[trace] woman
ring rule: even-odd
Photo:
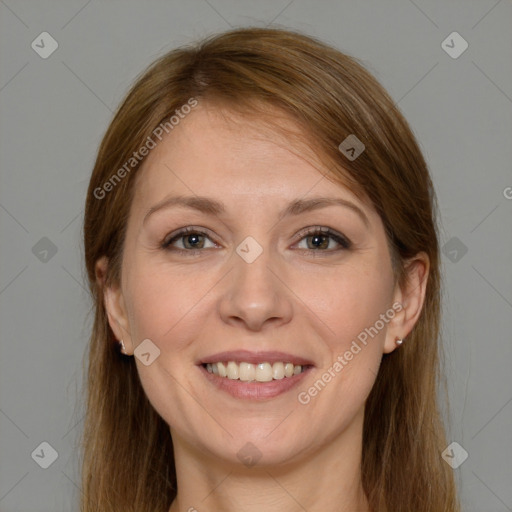
[[[86,265],[95,307],[95,320],[90,344],[87,414],[84,435],[82,511],[291,511],[454,512],[459,510],[451,468],[440,457],[447,444],[437,401],[440,277],[434,189],[423,158],[410,128],[382,87],[355,60],[314,39],[291,31],[251,28],[231,31],[164,55],[138,79],[117,112],[100,146],[87,197],[84,231]]]

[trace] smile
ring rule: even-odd
[[[295,365],[290,362],[263,362],[256,364],[245,362],[240,362],[230,361],[228,362],[207,363],[204,366],[209,373],[231,380],[239,380],[245,382],[269,382],[273,380],[280,380],[286,378],[290,378],[303,372],[306,367],[302,365]]]
[[[281,395],[285,396],[287,392],[298,386],[314,369],[316,365],[309,359],[289,353],[274,351],[261,351],[255,352],[244,350],[234,350],[236,351],[221,352],[204,357],[196,363],[206,380],[218,390],[237,399],[253,400],[260,401],[275,398]]]

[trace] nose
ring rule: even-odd
[[[274,328],[290,322],[293,312],[292,298],[293,294],[286,284],[284,273],[278,267],[278,262],[272,261],[271,251],[264,249],[257,259],[249,263],[237,254],[233,255],[234,267],[227,275],[219,305],[219,311],[222,319],[225,323],[233,325],[241,325],[252,331],[260,331],[268,325]]]

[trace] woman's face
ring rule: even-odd
[[[395,349],[395,337],[405,335],[397,320],[403,315],[391,305],[402,296],[394,289],[391,263],[383,225],[377,213],[347,189],[323,176],[327,170],[303,147],[298,147],[254,120],[202,104],[190,114],[149,154],[137,182],[126,234],[120,287],[107,291],[107,305],[111,326],[130,354],[134,351],[141,382],[152,405],[170,426],[174,440],[228,462],[285,463],[305,457],[345,436],[359,436],[364,404],[375,380],[383,353]]]

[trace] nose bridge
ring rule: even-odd
[[[233,278],[235,290],[246,295],[245,300],[256,302],[268,302],[271,297],[276,293],[276,289],[275,277],[270,269],[272,266],[272,250],[267,241],[263,241],[261,235],[258,237],[262,243],[258,242],[253,236],[247,236],[236,248],[234,259],[234,267]]]
[[[258,242],[254,236],[248,236],[239,243],[233,256],[234,269],[230,273],[229,283],[222,298],[220,312],[225,322],[231,322],[235,319],[241,320],[251,329],[259,329],[269,319],[276,321],[288,322],[291,315],[291,306],[286,288],[277,276],[276,267],[279,263],[274,259],[275,252],[268,244],[268,237],[263,242],[264,234],[258,235],[262,243]]]

